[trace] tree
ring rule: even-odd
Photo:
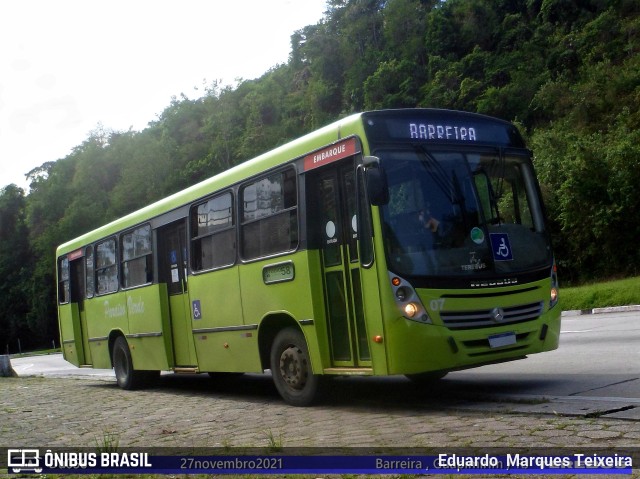
[[[24,191],[12,183],[0,190],[0,279],[0,337],[5,338],[0,345],[3,354],[6,347],[11,351],[17,351],[17,339],[21,341],[22,346],[28,347],[34,344],[31,340],[32,335],[27,326],[26,318],[29,311],[29,288],[32,265],[28,239],[28,231],[25,219],[25,200]]]
[[[240,81],[233,87],[213,82],[200,98],[175,97],[155,121],[142,131],[113,131],[100,124],[67,157],[47,162],[29,172],[30,190],[28,195],[12,184],[0,192],[0,336],[14,338],[19,334],[40,343],[56,338],[55,248],[62,243],[104,223],[211,176],[355,110],[422,106],[469,110],[517,121],[533,149],[563,277],[578,280],[610,275],[638,274],[639,254],[634,248],[640,233],[639,203],[640,113],[640,7],[636,0],[493,0],[329,0],[324,19],[292,33],[290,60],[267,71],[259,79]]]

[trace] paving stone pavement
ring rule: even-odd
[[[230,386],[213,385],[209,378],[162,378],[159,386],[143,391],[123,391],[111,380],[30,377],[26,378],[0,378],[0,447],[95,447],[113,439],[121,447],[267,447],[275,445],[289,447],[434,447],[578,448],[596,447],[611,450],[634,448],[640,451],[640,422],[613,419],[516,414],[507,412],[460,410],[441,402],[395,404],[382,398],[353,401],[338,394],[317,407],[295,408],[282,403],[267,379],[245,380]]]

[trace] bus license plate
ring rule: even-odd
[[[504,333],[491,336],[488,337],[490,347],[495,348],[507,346],[516,344],[516,336],[514,332],[510,332],[508,333]]]

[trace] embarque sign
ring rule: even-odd
[[[304,167],[305,171],[320,167],[325,165],[348,157],[354,155],[357,151],[355,138],[350,138],[343,141],[317,151],[306,156],[304,160]]]

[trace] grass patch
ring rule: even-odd
[[[97,453],[109,453],[118,452],[119,444],[119,434],[110,432],[104,432],[102,438],[95,438],[96,447]]]
[[[560,305],[563,310],[580,310],[607,307],[631,305],[640,305],[640,277],[630,278],[566,288],[560,287]]]
[[[54,354],[60,353],[62,352],[61,348],[48,348],[50,349],[45,349],[33,351],[24,351],[21,353],[11,353],[10,356],[12,358],[16,358],[34,356]]]
[[[274,452],[282,450],[283,446],[283,435],[281,431],[277,437],[270,428],[263,432],[268,442],[268,449]]]

